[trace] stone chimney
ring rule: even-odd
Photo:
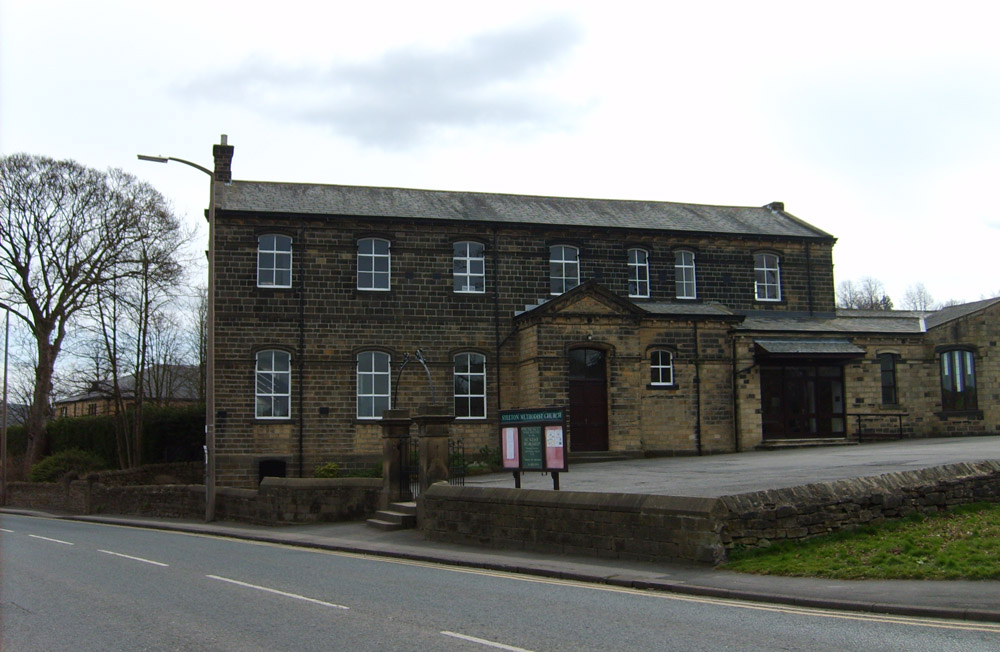
[[[227,135],[223,134],[221,137],[221,143],[213,146],[213,152],[215,164],[214,169],[214,177],[216,181],[222,182],[228,184],[232,182],[232,173],[231,168],[234,151],[234,147],[229,145],[227,141]]]

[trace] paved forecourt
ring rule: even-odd
[[[911,439],[902,441],[747,452],[696,457],[653,458],[601,463],[571,465],[568,472],[560,474],[560,490],[606,493],[628,493],[675,496],[719,497],[770,489],[775,489],[940,466],[947,464],[1000,459],[1000,436],[980,436],[955,438]],[[510,488],[515,485],[511,472],[468,477],[465,485],[493,488]],[[525,471],[522,475],[522,489],[553,489],[551,476]]]

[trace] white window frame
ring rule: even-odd
[[[674,370],[674,355],[672,351],[664,349],[656,349],[649,352],[650,374],[650,384],[653,386],[673,386],[675,383]]]
[[[474,352],[465,352],[454,355],[454,406],[456,419],[487,419],[487,396],[486,355]],[[474,391],[474,380],[479,380],[481,392]],[[481,405],[480,414],[474,414],[475,410],[472,409],[474,404]],[[480,371],[473,371],[473,359],[480,368]],[[464,401],[469,409],[461,410],[460,403]],[[460,386],[464,379],[466,386],[463,392]]]
[[[358,240],[357,260],[357,289],[367,291],[389,291],[391,287],[391,242],[385,238],[371,237]],[[385,243],[385,254],[377,251],[376,243]],[[362,274],[371,274],[370,282],[362,283]],[[381,260],[385,261],[384,270],[378,269]]]
[[[260,419],[279,419],[286,420],[291,417],[291,354],[278,348],[258,351],[255,356],[255,418]]]
[[[770,253],[756,253],[754,257],[754,267],[755,277],[754,286],[755,300],[760,301],[781,301],[780,257],[776,254]]]
[[[485,293],[486,278],[485,273],[485,246],[478,242],[470,241],[455,242],[453,248],[453,277],[454,293],[480,294]],[[474,255],[473,249],[478,248],[478,255]]]
[[[580,259],[579,248],[571,245],[551,245],[550,250],[550,294],[558,296],[580,285]]]
[[[628,250],[628,290],[630,298],[650,298],[649,268],[649,252],[641,248],[632,248]]]
[[[263,234],[258,237],[257,272],[257,286],[264,288],[292,288],[292,238],[288,236],[279,234]],[[280,273],[287,273],[287,284],[276,281]]]
[[[697,291],[695,253],[690,250],[677,250],[675,253],[675,296],[679,299],[697,299]]]
[[[386,352],[376,351],[363,351],[357,354],[356,377],[356,394],[357,400],[356,415],[358,419],[369,420],[377,420],[382,418],[381,410],[377,409],[380,402],[384,405],[383,410],[391,408],[392,389],[391,366],[391,356]],[[384,391],[377,391],[380,378],[384,383]]]

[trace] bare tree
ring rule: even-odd
[[[135,266],[122,263],[138,261],[142,243],[164,240],[179,229],[179,223],[167,208],[164,198],[152,187],[119,170],[99,171],[75,163],[21,153],[0,158],[0,280],[0,306],[7,307],[30,328],[37,352],[33,396],[26,426],[28,450],[25,460],[27,466],[38,460],[45,450],[44,425],[50,415],[50,397],[55,364],[66,337],[68,326],[80,311],[94,302],[97,289],[136,274]]]
[[[110,285],[96,289],[98,300],[90,312],[97,326],[107,363],[119,460],[121,468],[134,468],[141,464],[144,406],[148,397],[156,360],[153,345],[165,323],[167,306],[175,297],[182,269],[172,254],[180,248],[183,233],[178,229],[156,240],[146,240],[136,243],[133,257],[117,262],[118,272]]]
[[[911,286],[904,292],[903,305],[904,309],[926,311],[935,309],[934,300],[930,293],[922,282]]]
[[[837,296],[838,307],[852,309],[879,310],[892,310],[893,302],[887,294],[881,281],[872,277],[863,277],[858,283],[848,280],[841,282],[838,287]]]

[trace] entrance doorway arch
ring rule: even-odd
[[[605,351],[593,348],[577,348],[569,350],[569,405],[570,447],[571,451],[607,451],[609,446],[608,437],[608,416],[607,365]]]

